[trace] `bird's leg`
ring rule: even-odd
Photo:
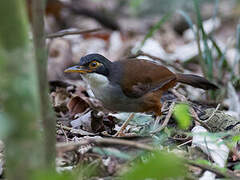
[[[161,103],[158,109],[158,113],[154,113],[156,114],[156,118],[153,126],[153,129],[157,129],[158,126],[161,119],[161,117],[160,117],[163,113],[164,111],[164,113],[169,111],[169,109],[165,109],[163,112],[162,109],[163,108],[166,106],[167,106],[168,103],[166,102],[164,102],[162,106]]]
[[[154,121],[153,129],[156,129],[158,126],[161,118],[162,112],[161,113],[162,105],[159,100],[158,102],[157,100],[157,103],[156,103],[154,112],[156,116],[155,123]]]
[[[169,110],[169,111],[166,117],[165,118],[164,122],[162,123],[161,127],[158,128],[152,131],[151,134],[157,133],[164,129],[167,125],[173,113],[175,105],[175,102],[174,102],[170,105]]]
[[[169,110],[169,102],[172,103],[169,101],[165,101],[162,106],[162,107],[161,111],[162,115],[167,115]]]
[[[131,113],[127,119],[122,125],[118,132],[112,136],[117,137],[123,136],[123,132],[129,123],[133,118],[135,114],[133,113]]]
[[[161,118],[159,117],[161,116],[156,116],[156,117],[153,127],[154,131],[158,126]]]

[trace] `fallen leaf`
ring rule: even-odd
[[[77,96],[75,97],[74,97],[68,102],[67,106],[71,115],[74,116],[75,114],[82,113],[86,110],[89,106],[86,101],[84,101],[81,97]]]

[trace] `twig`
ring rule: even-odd
[[[179,149],[180,147],[192,142],[192,139],[189,140],[177,146]]]
[[[195,121],[208,130],[211,131],[211,129],[207,124],[200,120],[196,112],[195,111],[191,106],[190,108],[190,112],[194,118],[195,120]]]
[[[87,135],[87,136],[91,135],[95,135],[96,134],[92,133],[79,129],[76,129],[69,127],[57,124],[56,123],[56,127],[58,127],[58,128],[66,130],[72,132],[74,134],[83,135]]]
[[[187,164],[197,167],[201,168],[201,169],[210,171],[214,173],[219,176],[227,178],[234,180],[238,180],[240,177],[235,175],[232,171],[225,169],[227,170],[222,171],[216,167],[205,164],[200,164],[193,161],[187,160],[186,159]]]
[[[220,104],[218,104],[216,108],[211,115],[205,122],[208,122],[215,114],[219,108],[220,106]]]
[[[177,141],[184,141],[189,140],[190,137],[187,133],[183,132],[180,131],[179,133],[174,135],[173,137],[169,137],[169,138],[174,140]],[[179,138],[180,133],[182,136],[186,136],[187,137],[182,137],[180,136]]]
[[[162,116],[157,116],[154,123],[153,128],[154,129],[156,129],[159,124],[161,117]],[[169,110],[168,109],[168,111],[169,111]]]
[[[60,121],[68,121],[70,119],[65,117],[59,117],[61,118],[57,118],[57,122]]]
[[[133,147],[149,151],[153,151],[154,149],[154,147],[144,144],[136,142],[130,141],[131,140],[126,140],[114,138],[90,138],[92,139],[87,139],[80,142],[61,143],[59,143],[55,146],[58,148],[63,148],[71,146],[78,146],[87,145],[92,143],[93,144],[107,144],[114,145],[112,144],[119,145],[124,145]]]
[[[65,131],[64,131],[62,126],[64,125],[60,124],[60,128],[64,135],[67,143],[68,143],[68,138]]]
[[[181,94],[174,88],[175,89],[171,89],[171,91],[179,100],[183,102],[187,102],[187,98],[183,95]]]
[[[131,113],[128,118],[123,124],[120,129],[113,137],[117,137],[122,136],[123,132],[131,120],[134,118],[135,114],[133,113]]]
[[[47,38],[51,38],[49,39],[54,38],[61,37],[69,35],[76,35],[89,33],[99,31],[103,29],[99,28],[93,28],[95,29],[83,30],[74,30],[76,29],[72,30],[73,29],[62,30],[55,33],[49,34],[45,37]]]
[[[151,134],[157,133],[164,129],[167,125],[173,113],[175,105],[175,102],[174,102],[170,105],[169,110],[169,111],[164,121],[161,126],[162,127],[160,127],[157,129],[151,132]]]

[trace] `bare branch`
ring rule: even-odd
[[[78,146],[90,144],[107,144],[114,145],[112,144],[118,145],[122,145],[129,146],[145,150],[149,151],[153,151],[154,149],[154,147],[144,144],[128,140],[119,139],[115,138],[93,138],[85,140],[79,142],[65,143],[61,143],[57,144],[56,148],[63,148],[71,146]]]
[[[103,30],[100,28],[93,28],[95,29],[83,30],[74,30],[76,29],[72,30],[73,29],[62,30],[55,33],[49,34],[45,37],[47,38],[51,38],[49,39],[53,38],[56,38],[65,36],[70,35],[76,35],[90,33],[99,31]]]

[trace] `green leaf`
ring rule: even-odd
[[[203,26],[203,22],[202,17],[200,12],[199,1],[197,0],[193,0],[194,5],[197,17],[197,25],[198,31],[197,33],[198,37],[197,39],[199,42],[200,45],[200,32],[202,36],[201,39],[203,42],[203,52],[199,54],[203,55],[202,56],[203,61],[204,59],[204,63],[202,63],[202,68],[205,75],[211,80],[213,79],[213,58],[211,50],[209,47],[208,42],[209,39],[208,36],[205,31]],[[201,50],[200,46],[199,49],[200,50]]]
[[[174,116],[178,123],[179,127],[183,129],[187,129],[191,124],[191,117],[189,113],[189,106],[185,104],[177,104],[174,109],[174,113],[173,111]]]
[[[153,179],[160,180],[168,178],[171,178],[184,177],[186,171],[184,166],[182,160],[173,154],[169,153],[161,152],[155,152],[146,157],[146,159],[137,163],[134,163],[131,169],[124,175],[123,175],[122,179],[127,180],[138,180]]]
[[[233,136],[232,139],[233,142],[237,142],[240,141],[240,135],[235,135],[237,136]]]

